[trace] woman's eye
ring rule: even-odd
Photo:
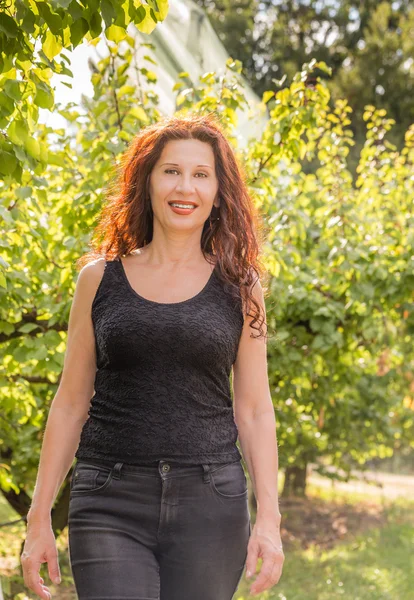
[[[175,172],[179,172],[175,169],[169,169],[165,170],[165,173]],[[207,176],[206,174],[202,172],[198,172],[197,174],[200,174],[205,176],[206,178]]]

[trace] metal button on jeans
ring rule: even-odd
[[[170,469],[170,465],[166,463],[167,464],[163,464],[162,466],[162,470],[165,472],[168,472]]]

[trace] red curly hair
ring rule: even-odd
[[[264,334],[262,328],[266,323],[260,305],[252,291],[257,279],[264,279],[266,271],[259,256],[263,240],[263,224],[249,194],[243,170],[239,166],[236,156],[224,134],[218,117],[211,114],[192,114],[181,117],[176,116],[166,117],[141,129],[135,136],[122,156],[116,178],[106,194],[107,201],[103,207],[89,246],[93,249],[77,260],[76,267],[79,271],[85,264],[102,257],[111,260],[117,257],[127,255],[151,242],[153,230],[153,215],[149,193],[150,174],[168,140],[195,139],[210,144],[214,153],[216,174],[219,185],[218,191],[220,199],[220,220],[206,219],[201,236],[201,248],[204,256],[214,256],[217,260],[218,276],[233,295],[242,299],[244,313],[253,317],[250,323],[251,328],[258,322],[259,337]],[[253,315],[248,312],[252,304],[254,308]]]

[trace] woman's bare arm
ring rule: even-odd
[[[67,344],[61,381],[50,408],[43,439],[35,488],[30,509],[27,516],[28,523],[50,521],[52,508],[60,488],[72,464],[79,443],[81,430],[87,418],[91,399],[93,395],[96,370],[96,360],[95,343],[91,313],[91,306],[104,271],[105,259],[100,259],[84,266],[80,272],[77,281],[69,318]]]

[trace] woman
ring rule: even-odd
[[[264,296],[259,280],[252,272],[260,273],[255,212],[233,152],[215,116],[195,116],[167,118],[140,131],[125,154],[120,172],[97,227],[92,251],[80,259],[81,268],[70,313],[67,346],[61,383],[51,407],[43,441],[37,481],[28,518],[27,536],[21,558],[26,585],[43,599],[52,597],[39,572],[40,563],[47,562],[52,581],[59,577],[57,550],[51,526],[51,506],[76,456],[77,460],[70,482],[69,522],[69,554],[75,585],[80,600],[126,599],[157,600],[231,600],[245,567],[254,574],[258,558],[264,559],[251,591],[255,595],[278,582],[284,558],[281,545],[277,485],[277,446],[274,415],[267,376]],[[238,436],[259,506],[253,532],[250,523],[247,482],[236,441]],[[229,385],[233,368],[233,402]]]

